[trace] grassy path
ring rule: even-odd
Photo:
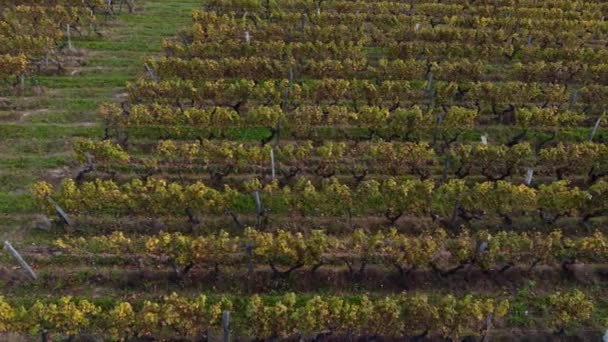
[[[72,142],[75,137],[100,137],[103,130],[96,113],[100,103],[117,100],[124,91],[126,82],[134,80],[143,72],[142,61],[148,56],[161,53],[163,39],[173,36],[182,27],[187,27],[191,20],[190,12],[200,4],[200,0],[141,0],[134,14],[122,13],[105,25],[103,37],[75,38],[74,47],[83,53],[84,59],[80,66],[70,68],[62,75],[36,77],[36,81],[45,88],[44,94],[21,97],[0,98],[0,181],[0,238],[17,240],[30,230],[24,228],[29,226],[35,211],[29,189],[34,182],[41,179],[56,179],[72,174],[73,166],[70,156]]]

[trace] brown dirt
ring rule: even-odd
[[[289,277],[279,276],[272,273],[268,266],[258,264],[250,278],[245,266],[234,267],[224,266],[220,267],[220,273],[216,273],[212,268],[196,268],[184,277],[178,279],[168,266],[155,267],[136,260],[129,264],[117,264],[105,266],[97,260],[92,263],[96,266],[94,270],[86,263],[41,266],[52,254],[61,253],[51,250],[32,249],[24,248],[23,253],[34,269],[41,269],[39,284],[40,288],[55,288],[58,283],[65,284],[63,290],[65,294],[84,293],[96,289],[97,294],[106,293],[110,295],[116,291],[143,291],[150,294],[151,289],[161,290],[169,288],[178,288],[182,291],[207,291],[231,293],[268,293],[278,291],[316,292],[323,289],[333,292],[367,291],[377,293],[398,293],[404,291],[434,291],[458,294],[475,293],[515,293],[532,280],[538,284],[537,292],[553,291],[557,288],[579,287],[581,283],[599,285],[608,280],[608,265],[582,265],[569,274],[556,267],[542,266],[530,273],[520,268],[514,268],[504,273],[494,272],[486,274],[475,268],[464,270],[447,277],[442,277],[429,270],[414,271],[405,277],[400,277],[395,270],[373,265],[368,267],[364,275],[350,274],[345,266],[338,265],[321,267],[314,274],[308,269],[295,270]],[[28,280],[20,269],[0,269],[0,279],[7,281],[7,292],[13,287],[16,291],[21,283]],[[83,256],[79,261],[88,262]]]

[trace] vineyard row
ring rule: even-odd
[[[475,233],[464,230],[454,237],[449,237],[446,231],[440,229],[415,236],[402,234],[393,229],[371,233],[358,229],[349,236],[335,238],[321,230],[311,230],[304,233],[279,230],[273,233],[246,228],[242,237],[232,236],[223,230],[214,235],[192,236],[179,233],[162,233],[150,236],[126,236],[121,232],[84,238],[65,237],[56,241],[56,246],[74,255],[89,256],[114,256],[136,261],[149,260],[155,264],[170,265],[179,277],[184,277],[193,267],[208,267],[219,273],[224,266],[267,265],[275,276],[288,276],[298,269],[306,269],[314,273],[323,266],[346,265],[351,276],[364,276],[367,267],[375,265],[395,270],[402,277],[408,277],[413,271],[428,270],[443,278],[448,277],[461,270],[476,268],[487,274],[504,272],[513,267],[519,267],[531,273],[535,267],[560,265],[566,271],[573,264],[601,264],[608,261],[608,237],[598,231],[586,237],[565,237],[562,232],[557,230],[550,233],[520,233],[503,231],[492,233],[482,230]]]
[[[429,143],[363,142],[327,142],[317,145],[310,141],[288,142],[275,146],[243,143],[228,141],[211,141],[181,142],[169,140],[160,141],[152,151],[146,151],[146,155],[139,158],[126,152],[121,146],[108,140],[98,141],[79,139],[74,144],[75,158],[82,163],[93,162],[98,170],[110,170],[119,165],[140,165],[153,170],[175,172],[203,171],[223,178],[230,174],[249,172],[257,174],[270,174],[274,163],[275,173],[287,180],[302,174],[311,174],[326,178],[341,174],[352,175],[356,181],[363,181],[368,174],[413,175],[426,179],[434,175],[455,176],[459,178],[481,175],[490,181],[523,176],[531,168],[536,174],[553,176],[558,179],[584,177],[591,184],[608,174],[608,148],[605,144],[587,143],[563,144],[542,148],[535,153],[530,143],[524,142],[513,146],[476,143],[454,145],[448,152],[432,148]]]
[[[135,179],[122,185],[110,180],[98,180],[77,184],[71,179],[64,180],[60,189],[56,190],[47,182],[39,182],[33,188],[40,207],[49,213],[55,213],[55,208],[47,199],[52,196],[68,213],[79,214],[104,213],[158,215],[186,215],[195,222],[197,215],[256,212],[261,215],[265,211],[275,214],[288,212],[306,216],[329,216],[382,215],[393,225],[401,216],[418,217],[430,217],[452,227],[459,218],[467,222],[500,216],[509,226],[515,217],[537,215],[542,222],[551,224],[564,217],[577,217],[585,222],[592,218],[607,215],[608,182],[598,181],[585,190],[572,186],[566,181],[558,181],[535,188],[503,181],[478,183],[470,185],[463,179],[453,179],[443,183],[427,180],[398,180],[390,178],[381,182],[374,180],[366,180],[353,187],[341,183],[335,178],[325,179],[318,188],[307,178],[297,177],[293,186],[279,186],[277,180],[265,185],[257,179],[245,180],[240,191],[225,184],[223,189],[217,190],[200,182],[188,185],[182,185],[155,178],[145,180]],[[251,195],[257,192],[262,196],[263,204]]]

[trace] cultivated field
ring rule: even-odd
[[[0,340],[104,340],[151,341],[289,340],[330,341],[599,341],[608,327],[608,238],[604,230],[608,214],[608,152],[605,111],[608,101],[608,2],[579,0],[410,0],[151,0],[125,1],[85,0],[0,0],[0,237],[11,244],[32,268],[34,275],[8,251],[0,256]]]

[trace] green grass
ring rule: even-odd
[[[108,72],[100,72],[93,69],[91,70],[87,70],[79,75],[81,77],[68,77],[44,76],[38,78],[40,84],[43,86],[55,89],[60,89],[65,88],[69,89],[84,88],[100,88],[111,89],[124,86],[127,80],[131,79],[130,75],[126,75],[123,70]],[[72,99],[73,101],[78,99]]]
[[[3,170],[14,171],[25,169],[45,169],[56,168],[64,166],[67,164],[67,156],[44,157],[34,156],[28,157],[22,157],[4,158],[0,159],[0,166]]]
[[[33,213],[37,211],[34,199],[29,193],[19,194],[15,194],[0,192],[0,213]]]
[[[162,53],[162,41],[176,34],[180,29],[185,28],[191,23],[191,11],[199,6],[201,0],[161,1],[145,1],[135,14],[122,13],[109,22],[100,17],[102,36],[88,36],[78,37],[73,40],[74,47],[82,52],[84,57],[78,67],[68,67],[67,73],[56,75],[41,75],[28,79],[28,83],[43,86],[44,94],[35,94],[30,90],[28,97],[9,97],[11,106],[0,111],[0,196],[0,214],[33,213],[37,212],[33,199],[29,194],[29,189],[33,183],[48,176],[49,172],[70,165],[71,141],[77,137],[99,139],[103,134],[103,127],[97,111],[101,103],[117,101],[115,97],[123,92],[127,81],[134,80],[143,72],[142,62],[146,57]],[[0,233],[13,230],[12,223],[4,223]]]
[[[86,137],[91,138],[100,137],[103,132],[103,128],[100,126],[80,126],[60,125],[28,124],[30,125],[16,124],[2,124],[0,127],[0,134],[4,139],[15,138],[52,139],[63,139],[71,137]]]
[[[160,45],[156,46],[151,46],[146,42],[109,42],[96,41],[92,42],[83,42],[77,46],[80,48],[95,50],[103,50],[104,52],[115,51],[131,51],[152,53],[153,52],[160,52],[161,50]]]

